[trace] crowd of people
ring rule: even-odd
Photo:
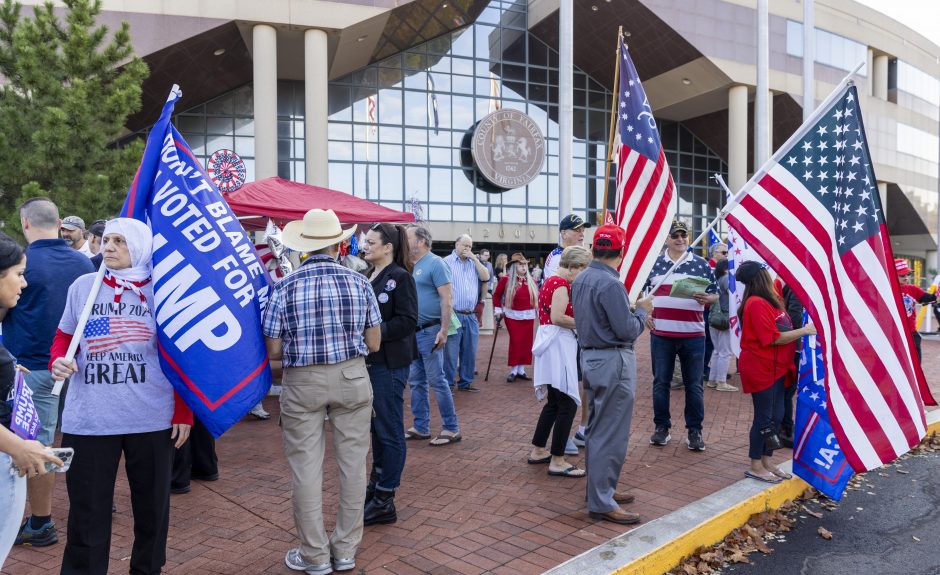
[[[573,213],[559,222],[559,245],[544,259],[544,270],[522,252],[491,257],[488,250],[473,251],[473,238],[462,234],[447,257],[435,256],[431,233],[425,226],[378,223],[366,230],[360,243],[364,272],[342,265],[338,254],[358,228],[344,228],[332,210],[315,209],[283,228],[283,245],[305,255],[299,268],[273,285],[261,325],[272,367],[281,370],[280,423],[293,486],[292,506],[299,542],[285,557],[287,567],[314,575],[353,570],[365,526],[397,522],[395,498],[406,465],[408,441],[427,441],[430,446],[451,449],[463,439],[453,394],[487,391],[477,380],[479,335],[489,297],[497,331],[504,324],[509,338],[506,382],[530,381],[541,406],[526,461],[563,480],[584,478],[587,513],[594,519],[633,525],[642,518],[625,508],[636,496],[617,490],[629,443],[637,387],[636,340],[649,329],[654,431],[648,442],[658,448],[672,441],[671,391],[684,390],[685,446],[692,452],[704,452],[704,387],[737,392],[728,380],[731,355],[728,248],[722,242],[711,246],[709,260],[689,252],[689,225],[673,220],[641,297],[632,302],[619,276],[626,240],[622,227],[600,225],[590,247],[583,246],[587,222]],[[0,349],[0,395],[10,397],[16,369],[22,369],[43,426],[37,441],[22,440],[10,431],[10,403],[0,402],[0,467],[19,470],[0,485],[0,566],[12,544],[47,546],[59,541],[52,513],[55,476],[46,467],[64,464],[49,450],[60,427],[62,444],[76,454],[65,477],[69,500],[68,526],[61,573],[108,573],[115,480],[122,455],[130,487],[135,528],[130,573],[159,573],[166,560],[170,493],[187,493],[192,479],[219,479],[213,437],[174,392],[159,366],[151,271],[152,235],[145,223],[125,218],[97,221],[89,227],[77,216],[62,218],[50,200],[36,197],[22,204],[20,213],[27,249],[0,235],[0,313],[3,317],[3,345]],[[793,392],[798,359],[795,342],[815,329],[803,324],[800,300],[761,264],[746,261],[733,274],[746,288],[736,318],[742,328],[739,378],[754,407],[745,476],[772,484],[791,477],[772,463],[772,454],[793,441]],[[324,523],[323,472],[326,442],[331,441],[340,476],[335,529],[329,534]],[[936,297],[910,285],[910,269],[898,261],[906,305],[936,302]],[[78,321],[100,266],[107,268],[85,331],[76,334]],[[110,321],[134,326],[124,338],[102,338]],[[431,429],[431,392],[440,414],[441,429]],[[584,469],[567,461],[584,448]],[[77,337],[79,352],[70,360],[66,350]],[[72,380],[60,396],[54,392],[55,382]],[[693,293],[675,289],[680,282],[697,286]],[[410,392],[410,415],[404,410],[406,387]],[[259,404],[252,412],[258,418],[268,417]],[[31,514],[21,520],[27,496]]]

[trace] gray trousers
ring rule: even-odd
[[[583,349],[582,354],[583,384],[591,414],[586,430],[585,462],[587,475],[586,498],[589,512],[610,512],[620,507],[613,499],[626,456],[632,420],[636,382],[636,361],[633,349]]]

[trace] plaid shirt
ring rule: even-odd
[[[277,283],[266,307],[263,322],[263,332],[266,337],[284,340],[283,363],[285,367],[312,365],[335,364],[369,353],[363,337],[365,329],[380,325],[382,320],[372,287],[365,276],[341,266],[327,256],[317,255],[309,258],[300,268]]]

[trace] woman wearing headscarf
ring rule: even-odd
[[[538,291],[528,272],[528,261],[522,253],[514,253],[507,268],[507,275],[499,280],[493,295],[494,311],[497,321],[505,316],[507,330],[510,338],[508,365],[512,368],[506,381],[511,382],[517,379],[530,380],[525,371],[525,366],[532,364],[532,347],[534,338],[536,313],[535,308]]]
[[[418,310],[416,285],[410,271],[407,235],[403,227],[390,224],[374,224],[366,235],[362,250],[365,259],[372,267],[367,273],[377,299],[382,318],[380,350],[368,355],[366,361],[373,391],[373,415],[371,426],[373,464],[367,489],[364,516],[364,525],[395,523],[398,519],[393,497],[399,485],[406,458],[404,427],[403,395],[412,361],[418,357],[416,334]]]
[[[15,386],[15,360],[6,348],[0,344],[0,565],[1,569],[17,535],[26,500],[26,479],[46,473],[45,462],[62,465],[61,461],[38,441],[22,439],[10,430],[12,415],[11,404],[5,400],[13,397]],[[15,306],[26,283],[24,274],[26,261],[23,248],[0,231],[0,309],[5,311]]]
[[[89,274],[79,277],[69,289],[67,302],[51,352],[50,370],[57,381],[75,374],[66,397],[62,419],[63,445],[76,451],[66,478],[70,504],[67,539],[61,574],[106,574],[108,570],[111,533],[111,510],[117,469],[123,453],[130,488],[134,520],[134,541],[130,561],[131,574],[159,574],[164,563],[169,517],[169,495],[174,446],[178,448],[187,440],[193,415],[176,395],[161,369],[158,355],[151,272],[152,235],[148,226],[137,220],[119,217],[106,223],[102,246],[105,274],[83,333],[75,334],[81,312],[92,290],[97,275]],[[79,349],[73,361],[64,359],[70,340],[80,336]]]
[[[745,471],[745,476],[768,483],[777,483],[792,476],[773,465],[771,459],[774,450],[782,447],[779,437],[781,423],[784,415],[785,385],[795,385],[795,366],[793,360],[797,340],[806,335],[817,333],[811,324],[798,329],[794,329],[770,275],[763,265],[749,260],[736,269],[735,280],[746,285],[742,304],[737,312],[742,327],[741,350],[738,363],[743,391],[752,395],[754,414],[749,436],[749,469]]]

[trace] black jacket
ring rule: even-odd
[[[803,327],[803,315],[804,307],[793,291],[786,284],[783,288],[783,293],[784,305],[794,330]]]
[[[393,262],[383,270],[371,283],[377,299],[382,318],[381,329],[381,347],[378,351],[369,355],[366,360],[367,364],[383,364],[390,368],[399,368],[408,366],[418,356],[415,332],[417,325],[418,311],[416,286],[413,278],[409,272]]]

